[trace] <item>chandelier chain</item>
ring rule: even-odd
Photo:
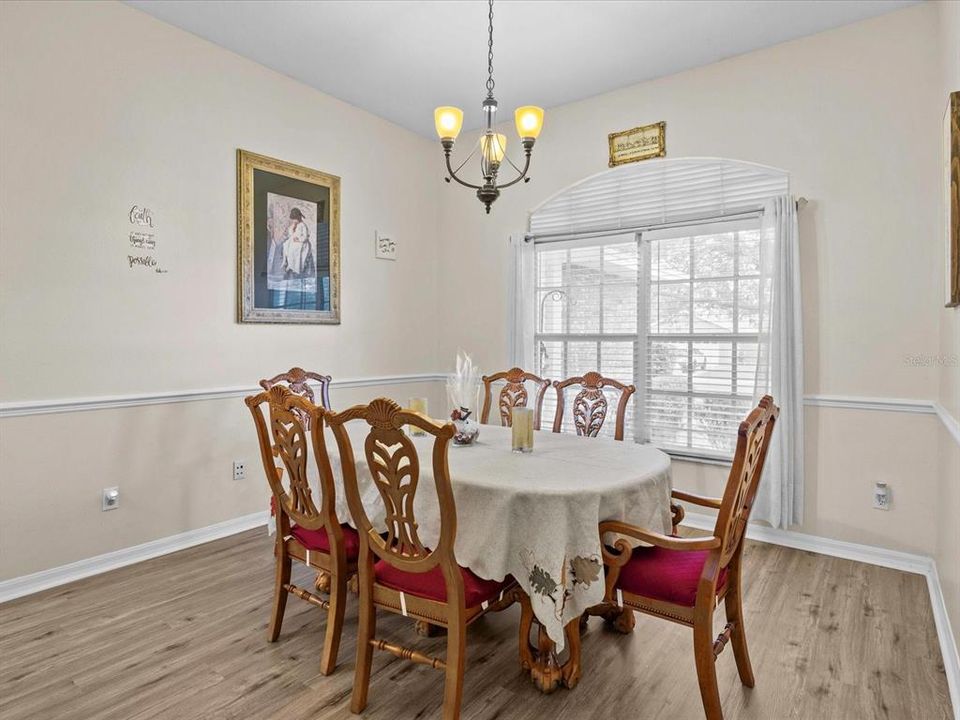
[[[488,98],[493,98],[494,85],[493,74],[493,0],[489,0],[488,29],[488,78],[486,82],[486,87],[488,91]]]

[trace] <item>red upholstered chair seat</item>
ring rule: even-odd
[[[382,585],[419,597],[440,602],[446,602],[446,587],[441,568],[437,566],[425,573],[407,573],[396,568],[381,559],[374,566],[376,581]],[[460,567],[464,583],[466,607],[474,607],[484,602],[496,599],[510,578],[500,582],[480,578],[467,568]]]
[[[291,535],[297,539],[307,550],[330,553],[330,544],[327,532],[325,528],[314,530],[305,529],[295,524],[291,526]],[[342,524],[343,536],[346,557],[347,561],[354,561],[358,558],[360,540],[357,531],[353,528],[346,524]]]
[[[631,558],[621,570],[616,587],[633,594],[690,607],[695,605],[698,584],[705,562],[710,551],[687,551],[667,549],[659,547],[639,547],[634,550]],[[720,572],[717,588],[718,592],[724,587],[727,573],[725,569]]]

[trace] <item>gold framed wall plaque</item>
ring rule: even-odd
[[[340,177],[243,150],[237,150],[238,244],[238,322],[250,323],[340,324]]]
[[[609,168],[624,164],[652,158],[665,156],[665,121],[643,126],[619,132],[609,134]]]

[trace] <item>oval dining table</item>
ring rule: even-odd
[[[476,442],[468,446],[450,446],[448,464],[457,513],[456,560],[481,578],[499,581],[513,575],[521,591],[516,598],[524,608],[520,631],[520,663],[542,691],[549,692],[561,684],[571,689],[580,678],[579,621],[587,610],[598,606],[604,601],[604,574],[598,525],[602,520],[622,520],[668,534],[671,530],[671,469],[669,456],[652,446],[604,438],[593,438],[543,431],[535,432],[533,452],[519,454],[511,450],[511,428],[484,425]],[[428,548],[439,539],[440,519],[431,463],[422,463],[414,507],[420,538]],[[384,506],[365,463],[363,444],[368,429],[364,423],[352,423],[349,429],[357,465],[361,497],[374,524],[383,526]],[[330,452],[337,494],[336,507],[340,522],[352,522],[342,485],[342,475],[335,449]],[[433,438],[410,435],[421,457],[430,457]],[[537,644],[529,643],[530,619],[539,624]],[[565,662],[558,661],[565,646],[568,650]]]

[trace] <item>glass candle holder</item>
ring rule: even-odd
[[[512,411],[511,425],[512,431],[512,449],[515,452],[526,453],[532,452],[533,448],[534,424],[534,414],[532,408],[514,407]]]
[[[428,416],[428,399],[424,397],[411,397],[408,402],[408,406],[411,411],[420,413]],[[425,431],[413,425],[407,427],[411,436],[422,436],[426,434]]]

